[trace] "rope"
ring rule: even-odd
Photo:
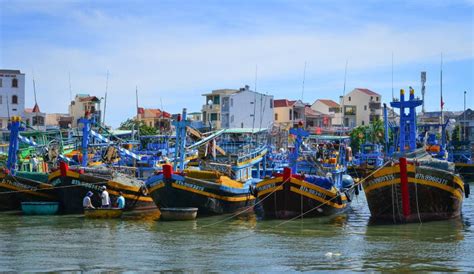
[[[414,185],[415,183],[415,197],[416,199],[417,213],[420,224],[422,224],[422,222],[419,210],[418,195],[417,188],[417,184],[415,181]],[[415,172],[416,175],[416,166],[418,165],[414,164]],[[415,161],[416,163],[416,159],[415,157]]]
[[[252,207],[247,207],[247,208],[232,215],[223,219],[210,224],[199,227],[202,228],[209,227],[223,222],[234,218],[248,211]],[[254,207],[261,204],[265,200],[278,190],[277,186],[276,188],[265,197],[254,204]],[[291,178],[287,178],[289,179],[284,180],[281,185],[282,186],[288,182],[289,182]]]

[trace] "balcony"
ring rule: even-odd
[[[371,122],[374,121],[381,120],[381,116],[379,115],[375,115],[371,114],[369,117],[369,119]]]
[[[381,103],[379,102],[369,102],[369,109],[381,109]]]
[[[207,112],[220,112],[220,105],[216,104],[211,104],[213,105],[203,105],[202,110],[202,112],[206,111]]]

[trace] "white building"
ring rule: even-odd
[[[39,107],[36,103],[33,108],[26,108],[24,112],[24,120],[27,125],[37,130],[45,130],[46,128],[45,122],[46,118],[46,113],[41,112]]]
[[[222,128],[270,128],[273,123],[273,117],[274,113],[273,104],[273,96],[251,91],[247,85],[245,87],[234,93],[226,96],[222,96],[221,107],[221,124]]]
[[[340,111],[341,113],[340,105],[332,100],[326,99],[318,99],[311,105],[311,109],[312,109],[321,113],[332,116],[331,117],[331,124],[334,125],[341,125],[341,118]]]
[[[90,113],[97,123],[101,123],[100,99],[95,96],[91,96],[88,94],[77,94],[74,99],[69,106],[69,115],[73,118],[71,127],[77,127],[77,122],[80,118],[85,116],[86,113]]]
[[[25,74],[20,72],[20,70],[16,70],[0,69],[0,129],[7,127],[8,123],[8,117],[15,116],[24,116],[25,102]]]
[[[382,96],[379,94],[368,89],[360,88],[356,88],[348,94],[342,98],[341,103],[344,109],[343,113],[344,115],[344,126],[349,127],[354,127],[362,125],[368,125],[372,121],[379,120],[383,119],[382,114],[382,105],[381,107]]]

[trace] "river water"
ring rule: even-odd
[[[363,194],[353,201],[351,212],[330,218],[296,220],[284,223],[280,220],[266,221],[257,220],[253,214],[225,220],[226,216],[220,216],[201,218],[196,221],[174,222],[164,222],[151,219],[99,220],[84,219],[81,215],[57,216],[23,216],[16,213],[0,213],[0,271],[97,271],[106,270],[121,271],[147,270],[169,271],[232,271],[245,272],[342,270],[353,271],[411,271],[415,270],[434,271],[474,271],[474,256],[472,252],[474,243],[474,232],[470,222],[474,219],[473,198],[464,200],[463,217],[457,220],[401,225],[369,225],[369,212]]]

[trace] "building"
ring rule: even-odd
[[[35,104],[33,108],[26,108],[24,111],[24,120],[27,125],[33,127],[34,129],[41,130],[45,130],[46,128],[45,122],[46,114],[40,111],[38,104]]]
[[[417,114],[417,120],[418,126],[423,126],[423,128],[429,131],[439,131],[440,129],[439,125],[441,124],[441,111],[432,111],[430,112],[421,112]],[[456,125],[457,124],[459,117],[463,112],[461,111],[443,111],[443,115],[444,119],[445,122],[449,120],[451,120],[456,121]]]
[[[202,120],[205,127],[211,127],[214,129],[221,129],[221,103],[223,98],[235,93],[239,90],[231,89],[220,89],[218,90],[214,90],[210,93],[204,94],[201,95],[205,97],[205,103],[202,108]]]
[[[341,125],[342,123],[341,115],[338,114],[342,111],[340,105],[332,100],[326,99],[318,99],[311,105],[311,109],[318,112],[323,114],[330,115],[331,117],[331,124],[334,125]]]
[[[248,85],[238,90],[228,89],[215,90],[208,94],[203,94],[206,98],[207,105],[203,105],[202,114],[204,126],[212,126],[213,129],[224,128],[268,128],[272,126],[274,113],[273,108],[273,96],[260,93],[250,90]]]
[[[202,119],[202,113],[200,112],[191,112],[187,114],[187,119],[191,122],[190,125],[192,127],[198,129],[202,129],[204,126]]]
[[[356,88],[348,94],[341,98],[341,104],[344,108],[343,115],[343,123],[345,127],[354,127],[364,125],[368,125],[371,121],[382,120],[382,105],[381,107],[382,96],[379,94],[368,89],[362,88]]]
[[[101,123],[101,115],[100,104],[101,100],[98,97],[87,94],[77,94],[74,99],[69,106],[69,115],[73,118],[71,127],[77,127],[77,121],[87,113],[91,114],[91,117],[94,118],[97,123]]]
[[[306,109],[306,105],[300,100],[291,101],[286,99],[278,99],[274,101],[274,123],[280,127],[291,128],[299,124],[300,122],[304,124],[306,123],[305,114]]]
[[[467,111],[461,113],[457,118],[457,121],[460,127],[461,137],[461,139],[465,140],[466,139],[470,140],[472,146],[474,147],[474,111],[470,109],[465,110]]]
[[[139,107],[137,111],[137,115],[136,119],[141,122],[142,122],[147,126],[155,128],[161,131],[169,131],[171,127],[171,114],[165,111],[163,111],[159,109],[151,109],[143,108]]]
[[[25,74],[20,72],[20,70],[16,70],[0,69],[0,129],[8,127],[8,121],[9,117],[14,116],[24,116],[25,102]]]
[[[54,128],[67,129],[72,127],[72,123],[74,119],[73,117],[68,114],[58,113],[47,113],[45,117],[45,126],[48,128]]]
[[[313,132],[314,129],[316,133],[321,133],[322,128],[323,129],[328,129],[332,127],[332,118],[333,118],[332,114],[326,114],[315,110],[309,105],[308,104],[305,108],[305,122],[306,128],[312,132]]]

